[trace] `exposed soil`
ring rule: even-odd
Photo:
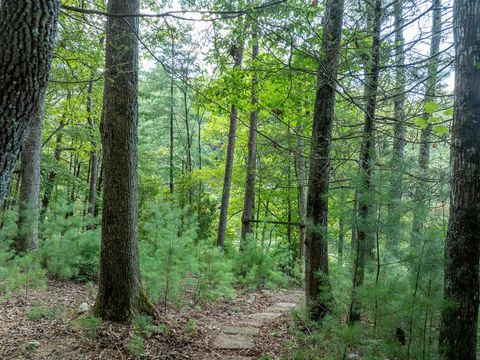
[[[234,300],[203,304],[194,308],[170,309],[154,321],[158,326],[152,334],[144,335],[145,341],[144,351],[132,351],[132,336],[136,333],[133,327],[106,322],[101,324],[93,324],[91,328],[79,322],[88,315],[78,313],[79,305],[85,302],[92,306],[94,298],[94,290],[83,283],[50,281],[46,290],[32,290],[26,293],[14,295],[0,304],[0,359],[136,359],[192,359],[196,360],[223,359],[257,359],[265,355],[265,359],[276,359],[285,358],[284,342],[292,337],[288,332],[292,324],[288,311],[282,308],[282,304],[287,307],[302,303],[302,293],[298,291],[280,290],[267,290],[247,291],[238,295]],[[247,344],[238,346],[222,345],[223,337],[232,338],[244,337]],[[282,315],[267,315],[275,312]]]

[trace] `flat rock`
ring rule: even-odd
[[[218,356],[213,356],[213,355],[203,359],[206,360],[220,360],[218,359],[225,360],[253,360],[253,358],[251,357],[240,356],[230,355],[218,354]]]
[[[222,334],[217,337],[213,343],[213,347],[217,349],[250,349],[254,347],[253,337],[249,335],[233,334]]]
[[[284,313],[282,312],[287,312],[297,307],[297,304],[293,303],[277,303],[271,306],[266,309],[267,312],[279,312]]]
[[[239,327],[229,326],[231,327],[227,327],[222,331],[227,334],[232,334],[249,335],[251,336],[256,335],[260,332],[258,328],[250,327]]]
[[[264,312],[262,313],[255,313],[248,316],[250,318],[258,320],[272,320],[278,318],[282,316],[283,315],[279,313],[269,312]]]
[[[240,325],[251,327],[259,327],[263,325],[264,320],[259,319],[247,318],[242,318],[244,319],[240,319],[237,323]]]

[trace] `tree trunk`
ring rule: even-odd
[[[340,262],[342,261],[344,253],[345,233],[345,228],[344,215],[340,213],[339,220],[339,225],[338,244],[338,257]]]
[[[390,205],[388,208],[388,221],[387,226],[389,247],[394,250],[398,245],[400,233],[399,228],[401,217],[401,206],[403,191],[403,169],[406,127],[405,120],[405,67],[404,69],[405,59],[404,41],[403,30],[404,25],[403,14],[403,3],[397,0],[394,5],[395,39],[395,64],[396,68],[395,72],[396,94],[394,101],[394,115],[395,121],[394,130],[393,151],[391,161],[390,196]]]
[[[441,0],[433,0],[432,4],[433,8],[432,21],[432,35],[430,47],[430,60],[428,66],[427,79],[425,85],[425,91],[424,104],[435,99],[438,75],[439,52],[441,37]],[[427,205],[424,205],[427,192],[425,181],[420,179],[416,187],[414,195],[415,209],[413,213],[411,240],[411,245],[416,246],[419,242],[421,232],[428,213]],[[420,178],[425,177],[428,173],[430,158],[430,149],[431,133],[433,125],[429,122],[427,126],[421,133],[421,142],[419,152],[418,163],[420,171]],[[430,117],[429,113],[425,112],[423,117],[427,122]]]
[[[296,250],[293,245],[292,234],[292,224],[291,226],[292,218],[292,195],[291,178],[292,166],[292,162],[288,157],[287,164],[287,201],[287,232],[288,256],[288,265],[287,274],[291,276],[291,272],[293,269]],[[292,121],[288,120],[287,127],[287,145],[289,150],[292,149],[291,140],[291,122]]]
[[[361,152],[360,157],[360,167],[359,171],[361,178],[361,186],[357,193],[358,199],[358,218],[357,231],[356,252],[354,260],[353,289],[353,293],[349,311],[348,321],[352,323],[360,320],[361,305],[356,295],[356,289],[363,285],[366,260],[373,255],[373,245],[375,232],[372,225],[374,213],[373,203],[371,198],[373,190],[372,178],[373,174],[374,142],[375,115],[380,66],[380,39],[382,12],[381,0],[376,0],[373,8],[372,45],[371,61],[368,67],[365,90],[365,113],[364,128]]]
[[[305,283],[306,299],[311,318],[315,320],[321,320],[330,310],[331,292],[328,274],[328,242],[327,235],[328,213],[328,197],[330,165],[330,153],[332,137],[333,118],[335,101],[335,94],[344,7],[344,0],[329,0],[325,11],[323,36],[322,41],[322,60],[318,67],[317,83],[312,132],[307,203],[306,266]]]
[[[106,65],[104,95],[104,116],[102,120],[101,130],[103,149],[104,190],[102,224],[102,240],[100,256],[99,287],[94,310],[95,314],[105,320],[128,322],[139,312],[153,314],[154,310],[142,287],[140,275],[137,223],[137,136],[138,114],[137,92],[138,82],[138,18],[124,18],[108,17],[106,29]],[[139,0],[109,0],[108,5],[108,13],[139,13]]]
[[[92,109],[92,105],[93,81],[91,81],[88,86],[87,105],[87,119],[89,128],[90,136],[90,141],[92,148],[90,155],[90,166],[89,183],[88,204],[88,208],[87,213],[93,217],[95,216],[96,199],[97,193],[98,169],[98,160],[97,143],[95,137],[96,127],[93,118]]]
[[[37,117],[33,120],[28,131],[27,138],[23,146],[21,157],[21,181],[19,205],[18,232],[15,248],[17,252],[24,252],[36,248],[38,244],[38,229],[39,227],[38,208],[40,185],[41,146],[42,144],[42,124],[43,112],[40,110]]]
[[[183,91],[184,114],[186,134],[186,170],[189,174],[192,170],[192,157],[191,153],[192,143],[192,137],[190,129],[189,115],[188,102],[188,88],[186,85]],[[185,84],[188,80],[187,74],[185,77]]]
[[[170,99],[169,136],[169,189],[171,195],[174,191],[174,138],[174,80],[173,75],[170,75]],[[171,68],[173,72],[174,66],[174,61],[175,53],[174,51],[175,47],[174,36],[171,32]]]
[[[253,214],[255,203],[255,188],[256,166],[256,144],[258,120],[258,111],[255,109],[258,101],[257,91],[258,83],[258,78],[254,72],[251,83],[251,102],[253,110],[250,114],[250,118],[248,144],[248,148],[247,169],[243,211],[242,218],[241,244],[243,244],[247,235],[252,232],[253,225],[251,221],[253,218]],[[254,65],[259,53],[258,34],[256,27],[257,25],[253,23],[252,43],[252,56],[251,56],[253,67]]]
[[[218,230],[217,237],[217,246],[223,249],[225,241],[228,210],[233,167],[236,133],[238,110],[235,105],[231,105],[230,114],[230,119],[227,150],[225,170],[221,204]],[[241,44],[237,49],[236,47],[233,55],[235,60],[234,69],[240,68],[242,64],[243,54],[243,44]]]
[[[452,131],[451,160],[452,167],[449,224],[445,247],[444,300],[455,301],[455,306],[443,309],[440,336],[440,351],[444,359],[453,360],[476,360],[476,347],[479,298],[480,222],[480,144],[479,140],[480,136],[480,72],[477,65],[480,57],[478,22],[480,15],[480,7],[477,0],[456,0],[454,4],[455,54],[456,71],[455,76],[455,93],[454,118]]]
[[[306,222],[307,192],[307,173],[305,157],[304,153],[305,149],[304,139],[300,136],[297,136],[297,143],[296,165],[297,185],[298,209],[300,223],[305,224]],[[299,249],[299,256],[302,263],[302,270],[304,273],[304,258],[306,250],[305,248],[306,230],[306,226],[301,226],[299,232],[300,230]]]
[[[55,170],[51,170],[48,175],[47,179],[45,182],[45,187],[40,214],[40,222],[43,223],[46,217],[46,215],[50,201],[53,192],[56,176],[57,174]],[[61,159],[62,147],[61,147],[63,135],[61,132],[57,132],[56,143],[54,153],[54,158],[58,165]]]
[[[53,51],[59,4],[59,0],[18,0],[14,1],[5,1],[1,4],[0,19],[0,160],[0,203],[6,195],[11,175],[13,171],[22,145],[25,139],[30,123],[40,116],[40,110],[43,103],[50,70],[51,59]]]

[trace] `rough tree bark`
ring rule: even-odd
[[[229,128],[227,149],[225,171],[220,210],[219,223],[217,237],[217,246],[223,249],[225,243],[227,219],[231,185],[233,166],[235,145],[238,110],[235,105],[231,105],[230,114],[230,121]],[[243,43],[238,46],[233,45],[231,50],[234,60],[234,69],[238,69],[241,67],[243,58]]]
[[[105,320],[128,322],[139,312],[153,314],[154,310],[143,289],[140,276],[137,224],[137,136],[138,114],[137,92],[138,84],[138,18],[108,17],[106,29],[106,64],[104,95],[104,114],[101,126],[101,135],[103,147],[103,175],[104,187],[102,225],[102,234],[98,293],[94,309],[95,314]],[[139,0],[109,0],[108,5],[108,13],[139,13]]]
[[[245,188],[243,212],[242,216],[241,245],[244,244],[247,234],[251,233],[253,226],[252,222],[255,203],[255,188],[256,166],[256,144],[258,120],[258,111],[254,108],[257,106],[258,98],[257,94],[258,80],[256,74],[254,74],[251,83],[251,103],[254,110],[250,114],[249,132],[248,141],[248,149],[247,168]],[[251,58],[253,64],[256,60],[259,53],[258,34],[255,22],[253,25],[252,40],[253,41]]]
[[[0,203],[6,195],[10,178],[20,151],[21,146],[25,139],[29,125],[38,116],[44,100],[44,96],[50,70],[51,59],[53,51],[59,4],[60,0],[17,0],[0,2],[0,150]]]
[[[381,42],[380,38],[382,17],[382,0],[375,0],[373,11],[372,28],[372,46],[371,59],[368,67],[365,90],[365,114],[363,136],[360,157],[360,166],[359,171],[361,179],[360,189],[357,191],[358,211],[357,237],[355,247],[353,279],[353,291],[348,318],[349,324],[360,320],[361,305],[356,295],[356,289],[363,285],[366,259],[372,255],[373,246],[374,230],[372,225],[374,212],[371,196],[372,190],[373,161],[375,141],[374,135],[376,106],[380,67],[380,48]]]
[[[387,229],[388,233],[388,244],[391,249],[395,249],[399,241],[400,232],[398,227],[401,220],[401,204],[403,192],[403,171],[405,140],[406,125],[405,122],[405,101],[406,97],[405,90],[405,55],[403,29],[404,25],[403,10],[403,2],[397,0],[394,5],[395,45],[395,78],[396,94],[394,100],[394,117],[395,121],[394,130],[393,149],[391,161],[391,170],[392,174],[390,180],[390,203],[388,209]]]
[[[454,7],[455,62],[456,66],[454,95],[455,99],[451,149],[451,179],[450,214],[445,249],[444,299],[456,302],[455,307],[443,309],[440,336],[440,351],[444,359],[453,360],[476,360],[477,323],[479,300],[480,220],[480,141],[480,91],[480,70],[478,66],[480,59],[480,33],[478,29],[478,20],[480,16],[480,3],[475,0],[455,0]]]
[[[411,238],[411,245],[415,246],[418,245],[423,225],[428,214],[428,207],[424,204],[427,194],[426,183],[421,178],[426,176],[428,172],[430,159],[431,134],[433,126],[430,122],[427,127],[421,131],[421,140],[418,159],[418,164],[420,171],[420,178],[415,189],[414,200],[416,205],[413,214]],[[432,16],[432,26],[430,50],[430,60],[428,65],[427,78],[425,85],[425,90],[424,103],[434,101],[436,93],[438,74],[439,53],[441,37],[441,30],[442,26],[441,21],[441,0],[432,0],[433,11]],[[425,112],[422,117],[427,121],[431,118],[429,113]]]
[[[315,100],[312,132],[307,203],[306,264],[305,283],[306,299],[311,319],[320,320],[330,311],[331,291],[328,276],[328,242],[327,235],[328,213],[328,196],[330,169],[330,156],[335,98],[335,93],[344,8],[344,0],[329,0],[325,11],[321,58],[318,68],[316,96]]]
[[[36,248],[38,243],[38,227],[39,222],[38,211],[38,207],[40,187],[40,172],[42,137],[42,124],[43,112],[40,110],[37,117],[31,122],[26,140],[21,153],[21,163],[20,172],[21,180],[19,204],[18,233],[15,246],[16,252],[24,252]]]

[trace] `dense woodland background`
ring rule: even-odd
[[[247,289],[305,287],[307,308],[295,313],[294,339],[288,344],[288,359],[346,359],[353,355],[366,359],[475,359],[478,304],[479,212],[479,33],[480,6],[476,0],[331,0],[325,1],[123,0],[5,1],[0,2],[0,139],[1,145],[0,292],[2,299],[43,287],[51,280],[87,282],[97,296],[89,318],[131,323],[141,312],[162,318],[170,307],[182,308],[231,299]],[[131,347],[130,356],[142,356],[141,336],[139,348]]]

